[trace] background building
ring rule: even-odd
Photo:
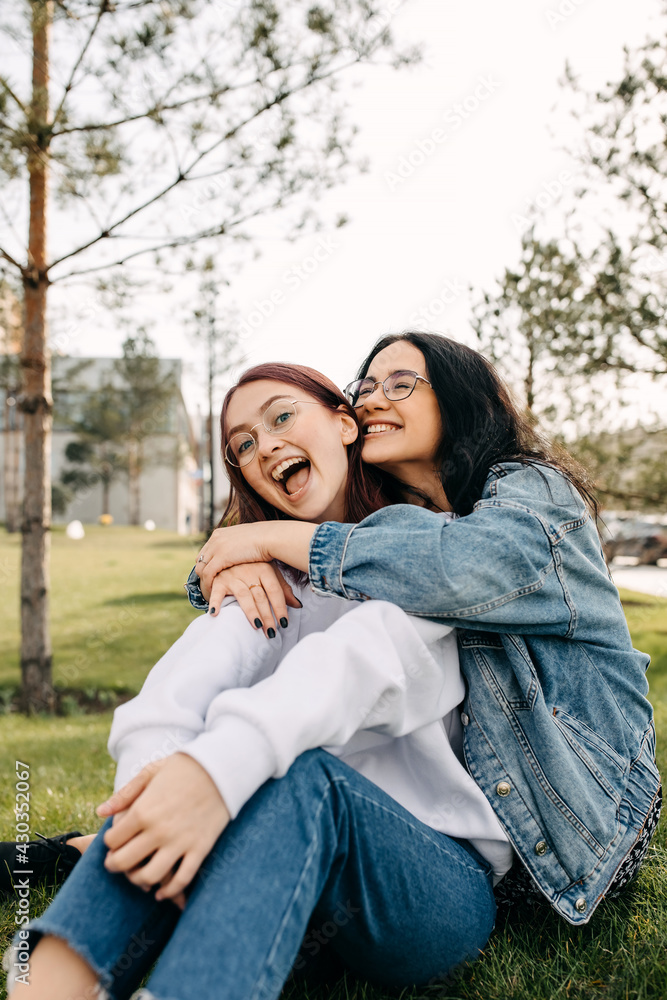
[[[139,523],[152,520],[157,527],[187,535],[201,531],[203,509],[200,428],[187,412],[181,391],[182,363],[179,359],[159,359],[160,374],[172,377],[176,388],[168,403],[156,406],[148,422],[149,432],[142,443],[143,459],[138,478]],[[66,456],[67,445],[80,439],[77,429],[87,406],[106,386],[116,384],[119,378],[112,358],[76,358],[56,356],[52,359],[54,394],[54,415],[52,445],[52,483],[58,490],[63,472],[73,466]],[[0,466],[4,471],[2,487],[0,491],[0,520],[5,521],[16,505],[23,473],[21,432],[16,419],[18,415],[11,387],[7,384],[0,386],[0,421]],[[85,486],[75,488],[65,510],[52,515],[55,523],[78,519],[85,523],[96,522],[103,512],[103,488],[99,478]],[[108,510],[116,524],[130,524],[130,488],[127,470],[119,469],[108,486]]]

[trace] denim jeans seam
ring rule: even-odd
[[[374,806],[378,807],[404,824],[412,829],[435,847],[442,853],[446,855],[463,867],[470,871],[486,875],[481,867],[473,867],[467,864],[453,854],[445,847],[432,840],[418,827],[411,823],[398,813],[362,793],[350,788],[350,794],[364,800]],[[332,783],[348,783],[345,777],[331,779]],[[435,833],[439,832],[434,830]],[[446,836],[446,834],[440,834]]]
[[[298,883],[290,900],[265,962],[265,967],[261,977],[255,986],[250,996],[250,1000],[257,1000],[262,996],[262,992],[267,977],[267,973],[271,970],[276,951],[281,940],[290,915],[296,902],[300,895],[303,885],[304,876],[312,864],[315,854],[316,845],[319,839],[316,827],[315,834],[299,877]],[[316,823],[321,813],[326,798],[331,792],[331,783],[328,782],[313,818]]]

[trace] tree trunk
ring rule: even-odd
[[[21,704],[24,711],[53,711],[55,701],[52,683],[52,661],[49,627],[49,589],[51,504],[50,459],[52,412],[50,365],[46,343],[46,314],[48,279],[46,268],[46,231],[48,184],[49,103],[48,96],[49,68],[49,37],[52,14],[52,0],[32,0],[33,69],[30,117],[33,145],[28,158],[30,201],[28,264],[24,277],[25,311],[25,334],[21,360],[24,390],[21,405],[24,418],[25,462],[21,583],[21,660],[22,682]]]
[[[3,481],[5,505],[5,525],[7,533],[14,533],[20,530],[21,524],[20,497],[20,466],[21,444],[20,410],[16,405],[9,405],[5,403],[5,423],[4,474]],[[11,397],[16,399],[19,395],[19,391],[12,390]]]
[[[103,462],[101,469],[102,497],[102,516],[109,515],[110,495],[110,491],[111,475],[108,464]]]
[[[129,491],[129,523],[136,526],[140,524],[140,481],[141,467],[140,446],[137,441],[130,441],[128,449],[128,469]]]

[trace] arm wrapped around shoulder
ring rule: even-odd
[[[622,615],[618,595],[606,569],[596,529],[579,494],[562,474],[553,469],[514,465],[504,466],[488,480],[482,496],[470,514],[447,524],[440,515],[415,506],[397,505],[377,511],[356,526],[326,522],[316,530],[310,549],[310,579],[315,592],[352,598],[367,597],[391,601],[409,612],[440,618],[460,627],[572,637],[592,606],[602,617]]]

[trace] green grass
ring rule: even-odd
[[[444,984],[401,993],[401,1000],[429,997],[468,1000],[667,1000],[667,821],[662,821],[639,879],[620,900],[600,906],[587,926],[575,929],[545,907],[524,907],[500,919],[482,958]],[[93,527],[83,542],[75,543],[56,533],[53,542],[53,638],[56,681],[70,685],[137,690],[150,667],[193,617],[180,587],[194,560],[196,547],[176,536],[137,529]],[[75,716],[57,719],[6,714],[0,721],[0,839],[12,837],[13,776],[16,757],[31,764],[31,826],[46,835],[73,829],[89,832],[100,827],[94,807],[107,796],[113,781],[113,763],[105,753],[111,713]],[[634,593],[622,592],[634,645],[651,653],[650,696],[655,708],[661,773],[667,772],[667,601]],[[17,605],[18,539],[0,536],[0,597],[4,611]],[[386,994],[348,976],[336,986],[307,992],[315,1000],[382,1000]],[[0,639],[0,685],[15,684],[17,677],[18,614]],[[5,949],[13,928],[14,908],[11,900],[0,907],[0,951]],[[49,903],[50,893],[34,892],[31,911],[35,916]],[[287,985],[285,1000],[306,1000],[304,989]],[[79,680],[66,678],[66,665],[79,664]]]
[[[199,547],[196,540],[161,531],[148,532],[141,528],[86,526],[86,537],[79,541],[69,540],[61,529],[53,532],[51,562],[52,590],[51,617],[55,685],[66,687],[138,690],[145,676],[157,659],[177,638],[196,614],[185,599],[182,585],[193,564]],[[0,638],[0,688],[19,682],[19,622],[20,536],[0,534],[0,606],[3,610],[3,626]]]

